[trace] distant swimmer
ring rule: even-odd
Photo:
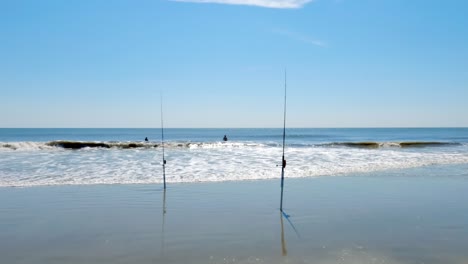
[[[145,138],[145,142],[148,142],[148,138],[146,136]]]
[[[224,141],[228,141],[228,139],[226,135],[224,135],[223,140]]]

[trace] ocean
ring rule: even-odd
[[[18,187],[52,185],[129,184],[162,184],[162,158],[161,129],[0,129],[0,187]],[[287,162],[286,177],[297,178],[343,176],[359,173],[383,172],[397,169],[428,168],[445,165],[468,164],[468,128],[292,128],[286,130],[286,142],[285,155]],[[183,183],[206,182],[260,180],[280,178],[282,147],[282,129],[170,129],[164,129],[165,139],[166,175],[167,183]],[[228,137],[228,142],[222,142],[223,135]],[[144,138],[148,137],[149,141],[145,143]]]
[[[165,143],[167,190],[162,187],[162,149],[159,129],[0,129],[0,262],[9,264],[66,263],[162,263],[167,264],[192,263],[197,264],[260,263],[371,264],[380,263],[399,264],[432,263],[468,264],[468,203],[468,128],[383,128],[379,129],[287,129],[285,154],[286,160],[283,212],[279,211],[282,144],[282,129],[165,129]],[[230,139],[223,143],[224,134]]]

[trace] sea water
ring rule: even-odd
[[[282,129],[165,129],[166,176],[169,183],[167,191],[162,189],[162,147],[159,129],[0,129],[0,206],[0,262],[11,263],[213,263],[278,263],[358,264],[467,263],[468,224],[468,141],[466,128],[422,129],[287,129],[285,155],[287,161],[284,214],[278,211],[282,147]],[[9,188],[13,186],[34,186],[51,185],[32,188]],[[221,140],[225,133],[229,139],[226,143]]]
[[[162,163],[163,145],[161,141],[161,129],[0,129],[0,187],[16,186],[64,185],[109,184],[137,184],[162,182]],[[287,177],[303,178],[325,176],[350,175],[354,173],[378,172],[406,168],[429,168],[444,165],[468,164],[468,128],[384,128],[334,129],[295,128],[286,130],[285,157],[287,161]],[[165,129],[164,153],[166,161],[166,182],[206,182],[258,180],[280,178],[279,173],[283,148],[282,141],[282,129],[263,129]],[[222,141],[224,135],[228,136],[228,141]],[[148,136],[149,142],[143,141]]]
[[[159,184],[43,186],[32,188],[0,188],[0,262],[11,264],[111,263],[212,264],[286,264],[406,264],[425,263],[468,264],[468,203],[468,165],[441,165],[392,171],[353,174],[345,176],[286,179],[284,214],[279,211],[279,180],[243,181],[170,184],[165,191]]]

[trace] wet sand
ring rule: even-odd
[[[165,194],[160,185],[114,185],[58,186],[22,188],[0,188],[0,263],[263,263],[453,263],[460,264],[468,262],[468,178],[466,165],[452,165],[367,174],[301,179],[286,179],[284,209],[289,219],[279,213],[279,180],[213,183],[169,184]]]

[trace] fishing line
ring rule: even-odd
[[[165,154],[164,137],[164,133],[163,114],[163,101],[162,92],[160,96],[161,104],[161,139],[162,151],[162,155],[163,165],[162,163],[163,171],[163,177],[164,189],[166,189],[166,185],[165,168],[166,162],[165,158]]]

